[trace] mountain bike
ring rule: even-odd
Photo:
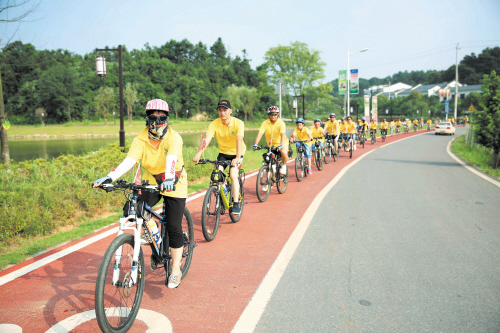
[[[225,167],[230,165],[232,161],[221,161],[204,159],[200,159],[197,163],[202,165],[208,163],[215,164],[210,177],[210,184],[208,188],[203,201],[201,221],[202,228],[202,232],[206,241],[209,242],[213,240],[217,233],[221,215],[224,215],[227,209],[231,220],[234,224],[239,221],[243,213],[244,203],[244,185],[245,174],[243,169],[239,169],[238,179],[240,190],[239,201],[242,212],[238,215],[232,215],[231,210],[233,206],[231,193],[232,189],[230,175],[228,170],[226,175],[218,166]]]
[[[418,131],[417,130],[417,124],[414,124],[413,128],[414,126],[414,132]]]
[[[422,130],[423,126],[423,123],[419,122],[419,130]]]
[[[306,151],[304,146],[307,141],[303,141],[297,140],[294,142],[290,142],[293,143],[300,143],[302,144],[297,147],[297,156],[295,159],[295,171],[296,177],[298,182],[302,181],[304,177],[307,177],[307,172],[309,167],[308,165],[308,161],[305,154]]]
[[[344,142],[347,142],[349,149],[350,158],[352,158],[353,151],[354,145],[353,134],[351,134],[349,140],[347,140],[347,135],[349,134],[345,134]]]
[[[387,133],[387,129],[381,129],[381,134],[382,142],[385,142]]]
[[[325,163],[328,164],[332,158],[334,158],[333,159],[335,163],[338,159],[338,150],[337,152],[338,147],[335,147],[335,142],[332,135],[327,134],[325,138],[324,149],[325,154],[323,158]]]
[[[286,190],[289,180],[288,168],[286,168],[286,174],[282,175],[280,171],[282,167],[281,153],[277,147],[264,147],[259,145],[255,150],[267,149],[267,152],[263,154],[263,162],[256,179],[256,190],[257,196],[260,202],[263,202],[267,200],[273,184],[276,184],[277,189],[280,194],[283,194]]]
[[[405,126],[404,131],[405,134],[408,134],[409,132],[409,127],[406,123],[404,126]]]
[[[315,140],[314,145],[315,150],[314,155],[315,153],[315,158],[314,165],[315,163],[317,167],[320,172],[323,168],[323,163],[322,154],[321,143],[319,140],[323,138],[321,137],[314,137],[313,140]]]
[[[372,146],[376,141],[376,130],[372,130],[370,132]]]
[[[147,181],[140,185],[119,180],[114,184],[101,184],[101,188],[108,192],[119,190],[124,192],[127,202],[128,216],[120,217],[120,226],[117,236],[111,243],[107,249],[102,260],[98,271],[95,292],[95,311],[98,324],[103,332],[127,332],[132,325],[138,313],[142,299],[145,285],[145,267],[144,256],[141,246],[141,235],[142,229],[151,249],[150,267],[153,271],[160,267],[166,267],[167,277],[171,274],[172,257],[169,253],[169,244],[168,237],[163,237],[167,230],[164,212],[156,213],[146,203],[139,200],[139,191],[159,193],[159,185],[149,185]],[[182,278],[186,276],[190,266],[195,246],[193,222],[189,211],[186,206],[183,213],[182,227],[184,242],[184,247],[181,264]],[[154,235],[150,224],[157,221],[162,225],[161,236],[157,231]],[[125,233],[129,230],[133,233]]]
[[[399,135],[400,133],[400,126],[397,126],[396,129],[396,135]]]
[[[431,130],[431,126],[429,123],[427,126],[427,131],[429,132]]]
[[[394,133],[394,127],[391,127],[390,129],[391,133],[390,131],[391,137],[392,137]]]

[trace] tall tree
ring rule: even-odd
[[[109,110],[112,106],[114,102],[115,98],[115,93],[113,88],[109,87],[101,87],[95,97],[95,103],[97,113],[101,114],[105,120],[105,124],[107,127],[107,121]]]
[[[475,131],[476,138],[478,143],[486,147],[491,148],[493,152],[492,157],[491,164],[494,168],[498,168],[500,156],[499,154],[500,150],[500,77],[496,75],[496,71],[492,71],[490,75],[484,75],[482,90],[483,92],[481,106],[483,110],[475,112],[477,128]]]
[[[138,93],[136,89],[132,85],[130,82],[127,82],[126,87],[123,93],[125,102],[126,102],[127,106],[127,112],[129,120],[129,124],[132,125],[133,114],[133,110],[134,104],[138,102]]]

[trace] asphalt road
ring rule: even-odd
[[[453,160],[446,152],[446,147],[452,136],[437,136],[432,133],[409,138],[376,150],[351,168],[324,199],[271,298],[254,332],[500,332],[500,188],[475,175]],[[458,136],[464,129],[457,129]]]

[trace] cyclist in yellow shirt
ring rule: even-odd
[[[423,127],[424,121],[423,117],[420,117],[419,122],[419,126],[421,130]]]
[[[428,124],[428,129],[429,131],[433,122],[431,118],[430,117],[426,123]]]
[[[465,116],[464,120],[465,124],[468,123],[469,119],[468,116]]]
[[[451,117],[451,120],[450,120],[452,124],[453,126],[455,121],[454,117]]]
[[[293,136],[295,139],[295,141],[309,141],[305,143],[297,142],[296,147],[303,145],[305,148],[305,153],[308,163],[308,174],[312,174],[311,163],[311,142],[312,138],[310,130],[305,126],[305,120],[302,118],[297,118],[296,123],[296,128],[294,129]]]
[[[391,132],[391,137],[395,131],[395,124],[394,120],[391,120],[390,124]]]
[[[353,150],[356,150],[356,145],[355,143],[357,139],[356,134],[357,132],[355,123],[353,122],[351,117],[349,115],[347,118],[347,122],[345,126],[345,128],[347,135],[346,140],[349,141],[352,136],[353,142]],[[348,151],[350,150],[349,146],[346,151]]]
[[[376,121],[375,123],[375,119],[372,119],[370,125],[370,134],[374,133],[375,141],[376,139],[376,135],[377,129],[378,127]]]
[[[338,137],[340,134],[340,125],[336,118],[336,114],[335,113],[331,113],[330,115],[330,119],[325,123],[324,134],[326,135],[330,135],[334,141],[334,146],[335,151],[337,151],[338,145]]]
[[[288,151],[289,141],[286,135],[286,126],[282,119],[278,119],[279,112],[279,108],[275,106],[268,107],[268,113],[269,119],[263,122],[261,126],[257,135],[253,149],[256,149],[261,138],[265,132],[266,141],[267,143],[271,142],[271,147],[277,147],[279,150],[283,164],[280,170],[280,174],[286,175],[288,156]]]
[[[92,184],[94,188],[106,183],[109,183],[118,179],[131,169],[135,164],[140,162],[147,171],[141,176],[142,180],[147,180],[151,184],[157,183],[160,187],[161,193],[143,192],[138,199],[151,207],[155,205],[163,198],[164,211],[166,216],[168,236],[172,260],[172,273],[165,281],[165,285],[169,288],[175,288],[179,286],[182,275],[180,268],[182,258],[184,242],[182,227],[182,221],[187,195],[187,175],[184,165],[182,151],[183,141],[180,135],[167,125],[170,112],[167,102],[160,99],[155,99],[148,102],[145,110],[147,117],[146,123],[147,127],[134,139],[126,158],[112,171],[106,176],[99,179]],[[128,209],[124,208],[124,216],[128,216]],[[162,240],[166,245],[166,239]],[[168,237],[166,232],[164,237]]]
[[[389,125],[387,121],[385,120],[387,119],[383,119],[383,122],[381,124],[381,135],[386,136],[387,134],[387,130],[389,127]]]
[[[221,100],[217,106],[219,117],[210,124],[206,135],[206,141],[205,146],[202,144],[193,158],[193,162],[197,163],[205,147],[208,146],[214,136],[216,137],[219,148],[219,154],[217,158],[218,161],[227,161],[231,160],[230,171],[230,175],[233,200],[233,206],[231,210],[231,215],[240,215],[241,209],[239,202],[239,197],[240,191],[238,177],[239,171],[241,167],[246,149],[246,145],[243,141],[244,133],[244,122],[231,116],[233,111],[229,100]],[[224,168],[220,166],[222,172]]]
[[[414,118],[413,124],[414,126],[414,131],[418,130],[417,129],[418,122],[417,118]]]
[[[397,135],[398,134],[399,134],[401,130],[401,125],[404,124],[400,121],[399,117],[396,122]]]
[[[359,122],[358,133],[358,142],[360,142],[362,137],[367,129],[368,128],[368,124],[366,122],[365,117],[362,117]]]
[[[324,147],[324,131],[322,127],[320,126],[321,124],[321,120],[319,119],[315,119],[314,122],[314,126],[310,129],[312,138],[322,137],[321,138],[323,139],[318,140],[320,143],[320,148],[321,156],[325,155],[323,151]],[[316,152],[316,147],[314,143],[312,145],[312,153]],[[315,161],[315,154],[312,154],[312,162],[314,165]]]

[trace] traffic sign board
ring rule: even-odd
[[[469,111],[475,111],[475,109],[473,105],[471,104],[468,110]]]
[[[449,114],[449,100],[446,100],[445,103],[445,114]]]

